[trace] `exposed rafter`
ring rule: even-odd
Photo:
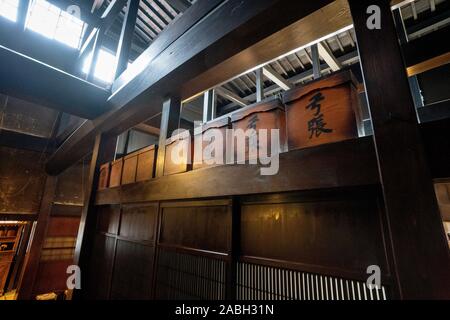
[[[328,65],[330,67],[332,71],[336,71],[341,70],[342,66],[331,51],[323,43],[319,42],[318,45],[317,43],[318,47],[319,54]]]
[[[236,94],[229,90],[225,88],[221,87],[217,87],[215,90],[216,93],[221,96],[243,107],[246,107],[248,104],[248,102]]]
[[[149,125],[144,123],[142,123],[134,127],[135,130],[148,134],[154,136],[159,136],[160,133],[160,129]]]
[[[110,92],[78,78],[14,51],[0,45],[0,89],[1,93],[23,99],[40,105],[88,119],[93,119],[108,111],[106,104],[107,97],[110,95]]]
[[[185,11],[189,8],[190,4],[188,1],[184,0],[164,0],[174,8],[180,12],[184,12]]]
[[[263,74],[273,82],[283,89],[284,90],[288,90],[293,88],[294,86],[288,81],[279,74],[273,69],[269,66],[265,66],[264,68],[263,66]]]
[[[121,12],[127,1],[125,0],[113,0],[108,6],[103,14],[102,14],[100,22],[97,29],[93,29],[90,34],[87,38],[80,51],[79,57],[85,56],[91,47],[92,43],[96,36],[97,32],[105,33],[111,26],[119,13]]]
[[[301,83],[308,80],[312,80],[314,76],[312,69],[309,69],[289,78],[288,81],[294,85]],[[350,65],[357,62],[359,58],[356,50],[338,58],[338,60],[342,65]],[[280,91],[280,87],[275,84],[264,89],[264,96],[270,96]],[[228,104],[223,106],[219,110],[221,115],[225,113],[230,112],[235,109],[237,105],[232,102]],[[243,98],[249,101],[258,101],[257,93],[253,93]],[[329,66],[322,62],[320,69],[326,72],[330,70]]]

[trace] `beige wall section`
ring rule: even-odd
[[[443,220],[449,222],[450,224],[450,181],[446,182],[438,183],[435,184],[435,190],[442,216]]]
[[[38,212],[44,186],[45,182],[44,161],[44,156],[40,153],[4,147],[0,147],[0,214],[6,213],[23,214],[37,213]]]
[[[443,221],[444,221],[444,226],[447,237],[448,242],[450,248],[450,180],[447,181],[435,183],[435,190]]]

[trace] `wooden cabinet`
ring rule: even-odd
[[[141,149],[128,155],[124,159],[124,164],[122,178],[122,185],[149,180],[154,177],[155,165],[156,154],[157,146],[154,145]]]
[[[2,225],[0,222],[0,296],[3,294],[10,269],[13,262],[14,257],[15,253],[22,231],[23,225],[19,223],[17,224],[3,223]]]
[[[194,152],[195,150],[193,168],[194,170],[198,169],[213,166],[207,162],[214,160],[216,157],[218,161],[220,158],[223,165],[227,162],[226,159],[227,133],[227,129],[231,129],[231,119],[228,117],[224,117],[209,122],[196,129],[194,133]],[[214,153],[219,151],[215,149],[209,154],[208,152],[204,152],[207,147],[211,144],[215,142],[216,136],[218,134],[220,134],[223,140],[222,147],[222,157]],[[201,148],[201,150],[196,150],[196,148]]]
[[[136,172],[138,159],[138,155],[137,153],[133,153],[124,157],[123,168],[121,184],[124,185],[134,183],[136,182]]]
[[[153,145],[143,149],[139,151],[137,158],[138,158],[137,162],[136,177],[136,182],[146,181],[151,179],[155,177],[156,158],[157,152],[157,146]]]
[[[297,88],[285,93],[283,101],[286,105],[287,126],[289,150],[308,147],[350,139],[358,137],[358,131],[362,131],[362,122],[360,109],[357,96],[357,82],[350,71],[343,71],[324,78],[314,81],[307,85]]]
[[[123,164],[123,159],[119,159],[111,163],[111,169],[109,185],[110,188],[115,187],[117,187],[121,185],[122,176]]]
[[[192,147],[192,139],[190,136],[189,132],[184,132],[177,135],[175,135],[166,141],[166,146],[164,166],[164,175],[171,175],[185,172],[189,171],[192,167],[193,148]]]
[[[237,145],[236,141],[234,142],[235,162],[239,159],[245,158],[245,160],[255,159],[259,157],[258,153],[262,152],[263,157],[270,157],[272,153],[271,146],[271,134],[273,129],[279,130],[279,142],[280,150],[273,150],[276,152],[281,152],[285,151],[286,139],[286,128],[285,109],[281,102],[278,98],[269,98],[264,101],[254,105],[245,108],[231,114],[232,127],[235,133],[239,129],[249,133],[245,143],[245,151]],[[256,135],[255,139],[251,139],[249,130],[253,130]],[[261,129],[266,129],[267,135],[263,137]],[[266,147],[266,150],[259,149]]]
[[[131,184],[137,182],[146,181],[154,178],[155,174],[156,157],[157,147],[155,144],[132,153],[111,163],[105,163],[100,168],[100,173],[98,190],[103,190],[108,188],[118,187],[121,185]]]
[[[110,170],[110,163],[105,163],[107,164],[103,164],[100,168],[99,180],[98,189],[101,190],[108,188],[109,184]]]

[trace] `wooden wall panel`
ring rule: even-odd
[[[159,204],[155,203],[145,203],[122,206],[103,206],[97,207],[97,228],[95,232],[95,243],[93,244],[92,255],[89,261],[89,285],[85,296],[89,299],[151,299],[153,294],[153,271]]]
[[[361,194],[343,196],[307,199],[291,196],[287,202],[270,200],[266,201],[247,203],[242,206],[241,231],[241,252],[243,256],[278,260],[325,268],[339,269],[364,274],[368,266],[377,264],[381,267],[383,274],[390,274],[384,249],[384,244],[377,200],[376,196],[372,197]]]
[[[115,238],[101,235],[96,235],[93,246],[92,254],[90,261],[87,282],[87,287],[88,299],[109,299],[109,294],[112,270],[114,262]]]
[[[139,300],[150,299],[152,294],[153,265],[154,261],[154,247],[148,246],[133,242],[118,240],[117,245],[111,291],[111,299],[122,299]]]
[[[120,229],[120,236],[131,240],[148,241],[155,241],[158,210],[158,204],[124,206],[122,209],[122,213]]]
[[[38,212],[41,199],[44,188],[45,180],[45,174],[43,168],[44,156],[38,153],[34,152],[8,148],[0,146],[0,213],[36,213]]]
[[[83,208],[83,206],[53,204],[52,208],[51,209],[51,216],[70,217],[76,217],[80,218],[81,216],[81,212]]]
[[[19,99],[10,96],[0,95],[1,99],[0,102],[5,102],[1,104],[0,115],[1,120],[0,127],[8,130],[30,134],[35,136],[48,138],[50,137],[58,115],[58,111]]]
[[[159,240],[160,244],[191,248],[226,253],[230,250],[229,246],[231,225],[231,214],[230,207],[224,204],[220,205],[214,205],[207,202],[194,205],[187,203],[179,202],[181,203],[174,203],[167,206],[163,206],[162,213],[161,235]]]
[[[76,237],[77,235],[80,221],[80,217],[55,217],[51,216],[47,229],[47,237]]]
[[[84,187],[87,182],[88,172],[89,167],[88,164],[89,158],[76,164],[68,169],[58,176],[58,180],[56,189],[55,194],[55,198],[54,202],[59,204],[72,205],[82,205],[83,203]]]
[[[103,233],[107,233],[117,235],[118,233],[120,218],[120,206],[102,206],[97,208],[97,231]]]
[[[41,294],[52,292],[64,292],[67,288],[66,282],[68,276],[66,272],[68,266],[73,264],[73,260],[60,260],[58,261],[41,261],[38,269],[36,281],[34,287],[33,297],[34,296]]]

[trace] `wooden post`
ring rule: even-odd
[[[204,93],[204,101],[203,118],[203,122],[205,123],[212,120],[216,117],[216,100],[215,91],[213,90],[209,90]]]
[[[95,197],[98,185],[100,169],[101,165],[114,159],[117,141],[117,137],[112,137],[100,135],[97,135],[95,142],[90,165],[88,179],[85,188],[83,203],[83,207],[74,255],[74,265],[78,265],[81,270],[82,291],[86,286],[86,278],[82,275],[86,275],[88,266],[87,260],[89,259],[93,238],[92,237],[95,226],[96,219],[95,210]],[[80,292],[74,292],[78,296]]]
[[[260,68],[255,71],[256,77],[256,102],[260,102],[261,101],[265,98],[264,89],[263,68]]]
[[[18,300],[28,300],[32,299],[33,290],[39,265],[42,250],[47,230],[48,223],[50,216],[56,187],[57,177],[48,176],[46,180],[44,192],[40,205],[39,214],[33,237],[31,246],[29,252],[26,253],[27,257],[24,266],[24,270],[23,277],[18,287]]]
[[[117,79],[127,68],[129,59],[129,55],[132,43],[138,12],[140,1],[128,0],[127,6],[120,37],[116,57],[117,65],[115,76]]]
[[[317,44],[315,44],[311,46],[312,63],[314,79],[317,79],[321,77],[321,66],[319,53]]]
[[[156,177],[160,177],[164,175],[164,170],[165,148],[166,141],[172,134],[175,130],[179,128],[181,109],[181,103],[179,98],[169,98],[164,101],[162,111],[162,116],[160,128],[160,132],[158,152],[157,158],[156,173]]]
[[[411,95],[390,6],[390,0],[349,0],[357,39],[363,75],[367,93],[372,120],[379,172],[382,183],[388,226],[394,258],[394,271],[400,299],[450,299],[450,271],[448,245],[444,235],[443,226],[424,153],[423,145],[419,134],[416,113]],[[367,13],[370,5],[376,5],[375,9],[380,11],[381,29],[369,29],[366,23],[372,13]]]

